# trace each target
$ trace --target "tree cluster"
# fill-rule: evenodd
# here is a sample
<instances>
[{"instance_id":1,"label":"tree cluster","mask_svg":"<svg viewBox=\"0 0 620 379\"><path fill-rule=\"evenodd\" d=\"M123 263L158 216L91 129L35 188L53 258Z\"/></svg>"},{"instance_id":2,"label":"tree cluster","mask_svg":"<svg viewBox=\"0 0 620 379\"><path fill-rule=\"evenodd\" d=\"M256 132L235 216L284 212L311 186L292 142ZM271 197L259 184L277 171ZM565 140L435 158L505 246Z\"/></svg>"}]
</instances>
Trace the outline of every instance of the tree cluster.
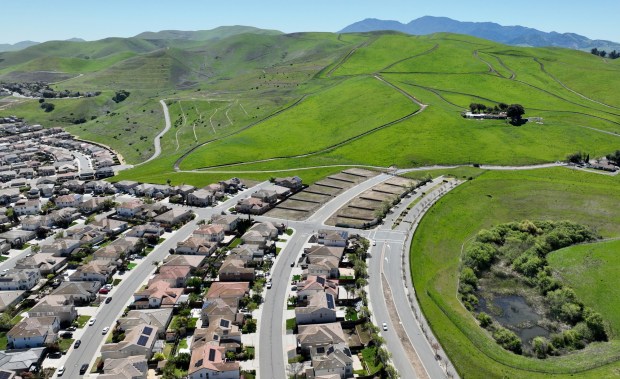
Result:
<instances>
[{"instance_id":1,"label":"tree cluster","mask_svg":"<svg viewBox=\"0 0 620 379\"><path fill-rule=\"evenodd\" d=\"M590 157L589 153L581 152L583 151L578 151L567 156L567 160L569 163L580 164L588 163L590 161Z\"/></svg>"},{"instance_id":2,"label":"tree cluster","mask_svg":"<svg viewBox=\"0 0 620 379\"><path fill-rule=\"evenodd\" d=\"M474 242L469 245L464 253L459 285L460 299L468 310L474 311L478 303L476 292L480 278L495 265L510 268L515 276L523 283L531 288L536 289L543 298L548 319L573 327L563 331L549 341L543 337L538 337L532 343L532 349L538 357L543 358L550 354L556 355L566 351L582 348L589 342L607 340L604 322L600 315L579 301L575 292L553 276L546 258L549 253L575 244L596 240L598 236L586 227L569 221L533 221L525 221L502 224L487 230L481 230L477 235ZM481 311L477 316L480 325L491 331L494 339L504 348L520 354L522 350L520 341L514 333L496 324L490 316Z\"/></svg>"},{"instance_id":3,"label":"tree cluster","mask_svg":"<svg viewBox=\"0 0 620 379\"><path fill-rule=\"evenodd\" d=\"M471 113L477 114L482 113L495 114L499 114L500 112L504 112L508 109L508 105L504 103L499 103L493 106L488 106L484 104L478 103L471 103L469 106Z\"/></svg>"},{"instance_id":4,"label":"tree cluster","mask_svg":"<svg viewBox=\"0 0 620 379\"><path fill-rule=\"evenodd\" d=\"M606 156L607 160L617 165L620 165L620 150L616 150L615 152Z\"/></svg>"},{"instance_id":5,"label":"tree cluster","mask_svg":"<svg viewBox=\"0 0 620 379\"><path fill-rule=\"evenodd\" d=\"M119 103L125 100L130 94L131 93L125 90L118 90L120 91L116 91L116 92L112 99L114 101L117 103Z\"/></svg>"},{"instance_id":6,"label":"tree cluster","mask_svg":"<svg viewBox=\"0 0 620 379\"><path fill-rule=\"evenodd\" d=\"M620 53L615 50L611 51L609 54L604 50L598 50L597 48L593 48L592 50L591 48L591 54L599 56L604 58L607 57L611 59L615 59L620 58Z\"/></svg>"}]
</instances>

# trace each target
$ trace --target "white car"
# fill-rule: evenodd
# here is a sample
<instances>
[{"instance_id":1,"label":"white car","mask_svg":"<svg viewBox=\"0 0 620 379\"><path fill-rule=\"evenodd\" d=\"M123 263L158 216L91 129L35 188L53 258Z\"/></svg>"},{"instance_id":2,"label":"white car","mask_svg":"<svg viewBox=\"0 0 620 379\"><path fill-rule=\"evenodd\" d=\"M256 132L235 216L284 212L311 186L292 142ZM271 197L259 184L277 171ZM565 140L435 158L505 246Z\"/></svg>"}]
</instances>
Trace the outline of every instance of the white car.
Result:
<instances>
[{"instance_id":1,"label":"white car","mask_svg":"<svg viewBox=\"0 0 620 379\"><path fill-rule=\"evenodd\" d=\"M387 323L384 322L382 325L384 331L387 331L388 330Z\"/></svg>"},{"instance_id":2,"label":"white car","mask_svg":"<svg viewBox=\"0 0 620 379\"><path fill-rule=\"evenodd\" d=\"M103 333L104 335L108 332L110 328L108 327L104 327L102 331L102 335Z\"/></svg>"},{"instance_id":3,"label":"white car","mask_svg":"<svg viewBox=\"0 0 620 379\"><path fill-rule=\"evenodd\" d=\"M65 370L64 366L62 366L58 368L57 372L57 376L62 376L64 374Z\"/></svg>"},{"instance_id":4,"label":"white car","mask_svg":"<svg viewBox=\"0 0 620 379\"><path fill-rule=\"evenodd\" d=\"M271 282L267 282L266 287L267 289L271 289L272 287L272 282L270 281Z\"/></svg>"},{"instance_id":5,"label":"white car","mask_svg":"<svg viewBox=\"0 0 620 379\"><path fill-rule=\"evenodd\" d=\"M376 246L376 241L373 240L372 242L372 246Z\"/></svg>"},{"instance_id":6,"label":"white car","mask_svg":"<svg viewBox=\"0 0 620 379\"><path fill-rule=\"evenodd\" d=\"M95 324L96 320L96 318L92 318L88 321L88 325L91 326Z\"/></svg>"}]
</instances>

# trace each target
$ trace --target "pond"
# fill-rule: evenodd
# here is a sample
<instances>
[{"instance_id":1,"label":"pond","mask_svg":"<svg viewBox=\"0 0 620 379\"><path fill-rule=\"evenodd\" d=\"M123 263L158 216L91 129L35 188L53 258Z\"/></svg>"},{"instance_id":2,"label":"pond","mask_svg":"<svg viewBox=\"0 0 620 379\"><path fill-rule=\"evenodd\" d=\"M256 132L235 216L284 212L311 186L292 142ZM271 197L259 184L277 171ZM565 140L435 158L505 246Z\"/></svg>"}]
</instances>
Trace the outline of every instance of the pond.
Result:
<instances>
[{"instance_id":1,"label":"pond","mask_svg":"<svg viewBox=\"0 0 620 379\"><path fill-rule=\"evenodd\" d=\"M551 332L537 325L538 321L542 320L542 316L535 312L534 308L530 307L522 296L512 295L506 296L497 296L493 298L491 307L483 297L479 298L479 309L490 315L499 323L515 332L523 342L527 342L538 336L548 337ZM499 315L497 310L500 310Z\"/></svg>"}]
</instances>

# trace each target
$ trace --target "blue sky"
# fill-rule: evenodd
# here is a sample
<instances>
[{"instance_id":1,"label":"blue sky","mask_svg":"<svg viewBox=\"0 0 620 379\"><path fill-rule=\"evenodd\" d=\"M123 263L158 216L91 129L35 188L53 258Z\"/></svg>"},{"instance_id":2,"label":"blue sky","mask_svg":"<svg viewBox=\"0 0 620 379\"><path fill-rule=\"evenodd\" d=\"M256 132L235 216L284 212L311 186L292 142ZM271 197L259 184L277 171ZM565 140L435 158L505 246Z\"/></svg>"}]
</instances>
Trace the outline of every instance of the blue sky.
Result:
<instances>
[{"instance_id":1,"label":"blue sky","mask_svg":"<svg viewBox=\"0 0 620 379\"><path fill-rule=\"evenodd\" d=\"M113 36L124 37L132 36L144 31L155 31L167 29L190 30L210 29L224 25L246 25L279 30L286 32L311 31L325 31L334 32L354 22L367 18L391 19L406 22L425 15L444 16L463 21L491 21L506 25L521 25L545 31L574 32L595 39L604 39L620 42L620 29L617 20L620 10L620 0L592 0L588 1L554 0L520 0L511 2L470 0L266 0L216 0L109 0L101 1L79 0L5 0L2 5L0 43L13 43L24 40L42 41L77 37L92 40Z\"/></svg>"}]
</instances>

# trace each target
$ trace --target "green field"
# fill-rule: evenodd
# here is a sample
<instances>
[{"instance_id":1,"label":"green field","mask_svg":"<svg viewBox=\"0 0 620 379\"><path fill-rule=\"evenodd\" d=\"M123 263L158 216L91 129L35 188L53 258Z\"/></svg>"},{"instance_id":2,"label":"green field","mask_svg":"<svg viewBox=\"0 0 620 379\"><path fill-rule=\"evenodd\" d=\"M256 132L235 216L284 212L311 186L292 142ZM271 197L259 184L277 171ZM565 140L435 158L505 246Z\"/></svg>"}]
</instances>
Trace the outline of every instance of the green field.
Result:
<instances>
[{"instance_id":1,"label":"green field","mask_svg":"<svg viewBox=\"0 0 620 379\"><path fill-rule=\"evenodd\" d=\"M587 305L598 311L608 323L611 331L612 338L617 338L620 330L620 302L620 279L617 274L620 267L620 240L575 246L554 252L548 256L548 262L558 276L574 290L582 301Z\"/></svg>"},{"instance_id":2,"label":"green field","mask_svg":"<svg viewBox=\"0 0 620 379\"><path fill-rule=\"evenodd\" d=\"M277 175L278 170L306 169L307 178L316 178L328 168L343 165L416 167L437 164L471 164L523 165L561 160L578 149L599 157L616 149L620 136L620 102L615 94L619 79L620 65L611 65L587 53L565 49L512 47L472 37L442 33L426 36L410 36L389 32L357 34L301 33L286 35L271 31L252 30L242 35L238 28L199 32L188 39L172 43L168 31L153 40L113 38L85 43L48 42L19 52L0 53L0 79L48 68L71 78L54 85L59 89L104 91L99 98L52 100L58 108L49 114L40 110L36 101L19 99L15 105L0 100L0 115L19 114L47 126L65 126L80 137L109 145L123 155L127 163L137 164L153 154L152 138L165 126L159 100L164 98L169 106L173 127L162 140L163 151L160 158L121 175L159 183L168 180L197 184L236 175L256 179ZM529 123L517 128L501 121L468 121L459 115L472 101L492 105L502 102L524 104L527 116L543 117L543 124ZM124 103L111 102L113 91L120 88L133 92ZM402 117L420 109L407 95L429 106L411 117ZM180 174L173 169L176 161L182 171L193 171ZM76 126L72 123L81 117L87 121Z\"/></svg>"},{"instance_id":3,"label":"green field","mask_svg":"<svg viewBox=\"0 0 620 379\"><path fill-rule=\"evenodd\" d=\"M618 185L617 178L557 168L514 172L488 171L452 190L430 209L415 233L411 253L411 272L421 307L433 330L462 377L512 377L516 378L569 377L575 375L594 378L613 376L620 367L620 340L613 339L606 343L593 343L583 350L561 357L553 357L542 360L516 355L499 348L488 333L480 328L470 312L466 310L456 296L461 249L479 230L503 223L525 219L538 220L569 220L589 226L605 237L620 236L620 195L608 190ZM593 305L595 311L605 312ZM583 297L584 302L588 303L588 297Z\"/></svg>"}]
</instances>

